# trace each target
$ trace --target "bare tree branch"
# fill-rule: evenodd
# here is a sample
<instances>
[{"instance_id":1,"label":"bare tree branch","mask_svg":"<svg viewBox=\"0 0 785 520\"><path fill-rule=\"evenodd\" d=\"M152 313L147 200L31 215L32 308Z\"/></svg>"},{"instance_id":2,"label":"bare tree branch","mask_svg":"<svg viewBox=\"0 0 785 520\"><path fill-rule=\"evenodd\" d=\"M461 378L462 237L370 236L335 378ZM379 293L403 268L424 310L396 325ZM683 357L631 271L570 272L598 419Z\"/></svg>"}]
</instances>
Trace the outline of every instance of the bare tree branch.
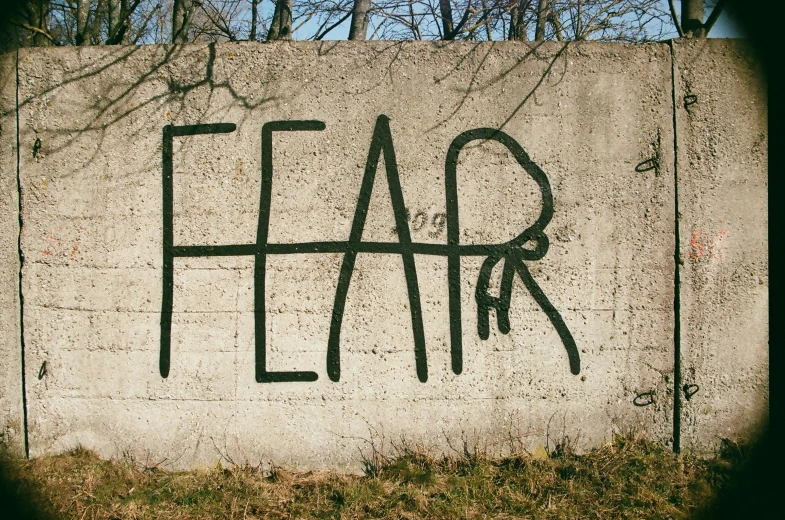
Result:
<instances>
[{"instance_id":1,"label":"bare tree branch","mask_svg":"<svg viewBox=\"0 0 785 520\"><path fill-rule=\"evenodd\" d=\"M539 0L538 5L536 21L535 36L535 41L545 41L545 32L548 8L548 0Z\"/></svg>"},{"instance_id":2,"label":"bare tree branch","mask_svg":"<svg viewBox=\"0 0 785 520\"><path fill-rule=\"evenodd\" d=\"M725 4L725 0L718 0L718 1L704 25L705 36L707 36L711 29L714 25L720 16L723 10Z\"/></svg>"},{"instance_id":3,"label":"bare tree branch","mask_svg":"<svg viewBox=\"0 0 785 520\"><path fill-rule=\"evenodd\" d=\"M320 40L324 38L327 34L340 25L345 21L353 14L350 10L342 17L336 22L327 28L321 33L313 37L314 40Z\"/></svg>"},{"instance_id":4,"label":"bare tree branch","mask_svg":"<svg viewBox=\"0 0 785 520\"><path fill-rule=\"evenodd\" d=\"M684 37L684 32L681 26L675 7L674 0L669 0L669 5L670 11L672 18L674 24L680 37Z\"/></svg>"},{"instance_id":5,"label":"bare tree branch","mask_svg":"<svg viewBox=\"0 0 785 520\"><path fill-rule=\"evenodd\" d=\"M46 38L55 45L60 45L52 36L52 35L40 28L32 26L28 24L20 22L12 21L11 23L17 26L41 35Z\"/></svg>"}]
</instances>

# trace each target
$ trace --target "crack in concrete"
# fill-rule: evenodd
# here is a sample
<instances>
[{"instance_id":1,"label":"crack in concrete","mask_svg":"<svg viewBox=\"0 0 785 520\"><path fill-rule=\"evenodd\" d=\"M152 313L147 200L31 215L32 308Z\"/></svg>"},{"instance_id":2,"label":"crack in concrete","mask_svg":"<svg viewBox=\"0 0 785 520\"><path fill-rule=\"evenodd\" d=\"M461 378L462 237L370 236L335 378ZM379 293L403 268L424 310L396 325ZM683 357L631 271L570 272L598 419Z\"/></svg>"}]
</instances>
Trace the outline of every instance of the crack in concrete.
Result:
<instances>
[{"instance_id":1,"label":"crack in concrete","mask_svg":"<svg viewBox=\"0 0 785 520\"><path fill-rule=\"evenodd\" d=\"M679 454L681 447L680 431L681 427L681 355L680 340L681 336L680 323L680 238L678 184L678 144L677 121L676 82L676 57L674 45L674 41L670 40L669 44L671 53L672 89L673 135L674 170L674 301L673 305L674 315L674 360L673 423L673 451Z\"/></svg>"},{"instance_id":2,"label":"crack in concrete","mask_svg":"<svg viewBox=\"0 0 785 520\"><path fill-rule=\"evenodd\" d=\"M18 253L19 263L18 286L19 308L19 335L21 355L21 378L24 444L25 457L29 459L28 422L25 367L24 315L23 313L24 307L24 301L22 289L22 271L24 260L24 256L22 248L22 228L23 224L22 209L22 193L20 163L21 165L20 136L19 95L19 52L17 49L16 56L16 146L17 162L16 167L18 226L19 224L18 239Z\"/></svg>"}]
</instances>

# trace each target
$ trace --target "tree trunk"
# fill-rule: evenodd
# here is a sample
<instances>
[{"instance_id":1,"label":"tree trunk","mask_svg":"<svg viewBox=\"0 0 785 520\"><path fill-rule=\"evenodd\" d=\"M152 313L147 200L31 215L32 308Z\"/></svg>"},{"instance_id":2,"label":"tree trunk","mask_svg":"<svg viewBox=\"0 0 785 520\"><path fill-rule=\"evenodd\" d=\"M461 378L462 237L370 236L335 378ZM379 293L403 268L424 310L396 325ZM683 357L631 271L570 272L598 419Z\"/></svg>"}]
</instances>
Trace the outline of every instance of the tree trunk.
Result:
<instances>
[{"instance_id":1,"label":"tree trunk","mask_svg":"<svg viewBox=\"0 0 785 520\"><path fill-rule=\"evenodd\" d=\"M131 12L131 8L129 4L129 0L121 0L122 34L120 35L120 39L122 43L130 43L130 39L131 17L133 13Z\"/></svg>"},{"instance_id":2,"label":"tree trunk","mask_svg":"<svg viewBox=\"0 0 785 520\"><path fill-rule=\"evenodd\" d=\"M89 11L89 0L77 0L77 29L75 37L75 41L76 45L90 45L91 43L89 36L87 33L87 23Z\"/></svg>"},{"instance_id":3,"label":"tree trunk","mask_svg":"<svg viewBox=\"0 0 785 520\"><path fill-rule=\"evenodd\" d=\"M193 0L174 0L173 10L172 43L186 43L188 40L188 33L195 9L199 5L197 1Z\"/></svg>"},{"instance_id":4,"label":"tree trunk","mask_svg":"<svg viewBox=\"0 0 785 520\"><path fill-rule=\"evenodd\" d=\"M267 37L267 41L278 40L278 28L280 24L281 11L280 6L280 0L276 0L274 12L268 32Z\"/></svg>"},{"instance_id":5,"label":"tree trunk","mask_svg":"<svg viewBox=\"0 0 785 520\"><path fill-rule=\"evenodd\" d=\"M369 13L371 4L371 0L354 0L354 4L348 40L365 40L369 23Z\"/></svg>"},{"instance_id":6,"label":"tree trunk","mask_svg":"<svg viewBox=\"0 0 785 520\"><path fill-rule=\"evenodd\" d=\"M452 40L455 38L453 17L450 2L449 0L440 0L440 12L442 21L443 33L442 39L446 40Z\"/></svg>"},{"instance_id":7,"label":"tree trunk","mask_svg":"<svg viewBox=\"0 0 785 520\"><path fill-rule=\"evenodd\" d=\"M132 10L136 9L138 2L132 8L129 4L129 0L109 0L109 26L106 43L108 45L117 45L123 43L130 43L130 36L129 32L131 23Z\"/></svg>"},{"instance_id":8,"label":"tree trunk","mask_svg":"<svg viewBox=\"0 0 785 520\"><path fill-rule=\"evenodd\" d=\"M49 0L34 0L28 3L26 17L29 25L40 31L34 31L31 39L33 46L49 46L53 43L49 35Z\"/></svg>"},{"instance_id":9,"label":"tree trunk","mask_svg":"<svg viewBox=\"0 0 785 520\"><path fill-rule=\"evenodd\" d=\"M520 1L511 11L511 18L510 23L509 40L526 41L527 39L527 29L524 16L528 1Z\"/></svg>"},{"instance_id":10,"label":"tree trunk","mask_svg":"<svg viewBox=\"0 0 785 520\"><path fill-rule=\"evenodd\" d=\"M96 6L92 22L92 29L89 34L84 35L88 40L89 38L90 44L101 44L100 39L101 23L106 11L106 4L104 0L99 0Z\"/></svg>"},{"instance_id":11,"label":"tree trunk","mask_svg":"<svg viewBox=\"0 0 785 520\"><path fill-rule=\"evenodd\" d=\"M256 41L257 37L258 3L259 0L251 0L251 7L252 15L250 32L249 37L249 41Z\"/></svg>"},{"instance_id":12,"label":"tree trunk","mask_svg":"<svg viewBox=\"0 0 785 520\"><path fill-rule=\"evenodd\" d=\"M539 0L536 20L535 37L535 41L545 41L545 34L546 24L548 16L548 0Z\"/></svg>"},{"instance_id":13,"label":"tree trunk","mask_svg":"<svg viewBox=\"0 0 785 520\"><path fill-rule=\"evenodd\" d=\"M120 6L120 0L108 0L108 36L107 40L112 41L114 38L117 30L119 26L121 9Z\"/></svg>"},{"instance_id":14,"label":"tree trunk","mask_svg":"<svg viewBox=\"0 0 785 520\"><path fill-rule=\"evenodd\" d=\"M703 24L704 8L704 0L682 0L681 26L686 37L701 38L706 36Z\"/></svg>"},{"instance_id":15,"label":"tree trunk","mask_svg":"<svg viewBox=\"0 0 785 520\"><path fill-rule=\"evenodd\" d=\"M292 40L292 8L293 0L277 0L271 26L267 38L268 41L275 40Z\"/></svg>"},{"instance_id":16,"label":"tree trunk","mask_svg":"<svg viewBox=\"0 0 785 520\"><path fill-rule=\"evenodd\" d=\"M583 34L582 18L583 14L582 9L582 1L578 0L577 5L577 13L575 25L574 29L575 31L575 40L584 40L585 38Z\"/></svg>"},{"instance_id":17,"label":"tree trunk","mask_svg":"<svg viewBox=\"0 0 785 520\"><path fill-rule=\"evenodd\" d=\"M563 41L562 27L560 22L557 16L556 17L553 13L549 13L548 20L553 26L555 35L558 41Z\"/></svg>"}]
</instances>

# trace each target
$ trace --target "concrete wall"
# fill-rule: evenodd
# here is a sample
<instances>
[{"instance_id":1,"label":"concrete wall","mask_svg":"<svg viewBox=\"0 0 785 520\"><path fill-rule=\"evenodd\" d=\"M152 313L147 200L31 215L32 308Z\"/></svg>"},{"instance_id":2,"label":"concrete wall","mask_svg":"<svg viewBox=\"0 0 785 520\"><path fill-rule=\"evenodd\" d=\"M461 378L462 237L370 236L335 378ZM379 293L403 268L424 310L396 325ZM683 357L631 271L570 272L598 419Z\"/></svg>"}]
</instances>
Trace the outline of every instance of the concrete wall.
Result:
<instances>
[{"instance_id":1,"label":"concrete wall","mask_svg":"<svg viewBox=\"0 0 785 520\"><path fill-rule=\"evenodd\" d=\"M36 456L83 444L109 456L124 453L177 468L212 463L220 457L251 464L263 460L312 468L360 469L362 455L404 440L438 452L479 448L495 455L522 448L537 451L566 436L580 449L608 440L614 432L638 427L669 446L673 442L676 264L676 192L695 185L674 170L676 142L680 158L692 141L674 133L672 48L668 45L285 42L280 43L23 50L19 53L19 134L21 153L24 353L30 454ZM765 392L766 357L758 355L749 364ZM765 353L766 320L756 321L756 348ZM749 196L765 198L765 167L751 183L764 188ZM748 224L765 237L765 221ZM716 391L704 385L693 400ZM685 366L695 366L684 343Z\"/></svg>"},{"instance_id":2,"label":"concrete wall","mask_svg":"<svg viewBox=\"0 0 785 520\"><path fill-rule=\"evenodd\" d=\"M22 368L22 351L20 340L19 265L19 204L17 180L16 54L2 54L0 58L0 141L0 381L0 444L13 453L25 455Z\"/></svg>"},{"instance_id":3,"label":"concrete wall","mask_svg":"<svg viewBox=\"0 0 785 520\"><path fill-rule=\"evenodd\" d=\"M768 144L766 87L751 47L740 42L705 40L698 42L673 42L676 70L677 128L679 194L682 297L681 315L683 380L687 392L684 407L682 434L684 445L699 450L711 449L722 438L739 436L749 439L768 416L768 265L767 150Z\"/></svg>"}]
</instances>

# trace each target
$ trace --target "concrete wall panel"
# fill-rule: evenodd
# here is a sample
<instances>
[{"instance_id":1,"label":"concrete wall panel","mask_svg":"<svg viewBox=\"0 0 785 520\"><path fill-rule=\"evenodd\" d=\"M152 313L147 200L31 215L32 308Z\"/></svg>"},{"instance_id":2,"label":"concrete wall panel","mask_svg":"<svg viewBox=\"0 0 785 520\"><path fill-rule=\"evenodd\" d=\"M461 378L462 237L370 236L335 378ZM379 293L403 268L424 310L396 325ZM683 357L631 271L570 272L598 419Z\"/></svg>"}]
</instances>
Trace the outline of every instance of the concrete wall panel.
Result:
<instances>
[{"instance_id":1,"label":"concrete wall panel","mask_svg":"<svg viewBox=\"0 0 785 520\"><path fill-rule=\"evenodd\" d=\"M0 382L0 443L15 454L24 454L24 424L22 370L22 351L20 343L19 262L19 216L17 180L16 53L0 54L0 310Z\"/></svg>"},{"instance_id":2,"label":"concrete wall panel","mask_svg":"<svg viewBox=\"0 0 785 520\"><path fill-rule=\"evenodd\" d=\"M613 431L638 426L666 444L672 436L674 191L671 74L671 52L667 45L548 44L334 43L281 43L24 50L20 52L20 137L23 148L41 140L38 152L22 155L25 328L31 455L42 455L81 443L107 456L126 452L180 467L212 463L223 455L316 468L360 469L358 450L402 437L443 452L464 441L480 443L492 454L519 447L534 449L567 434L580 449L609 439ZM280 248L267 255L264 308L268 370L314 371L318 381L257 384L255 374L254 252L260 208L263 124L278 120L320 120L324 131L274 132L268 242L276 244L346 242L351 231L377 117L387 115L412 242L447 245L445 163L450 144L460 133L479 128L502 128L546 175L553 194L553 217L545 229L551 245L542 259L523 261L576 340L581 373L571 374L567 351L551 321L519 277L513 279L509 335L500 333L492 310L488 340L479 339L475 290L486 253L459 259L463 357L460 375L452 370L449 292L446 250L420 246L413 255L421 301L428 379L420 382L403 256L379 251L358 253L347 294L340 342L341 380L331 382L325 361L344 251ZM456 170L459 244L496 244L510 240L536 221L544 202L539 186L501 142L476 140L461 151ZM174 258L170 372L165 379L159 372L160 326L164 280L163 127L233 122L234 132L173 138L173 245L178 246L238 246L225 256ZM398 237L387 175L393 156L380 159L361 240L397 244ZM491 275L492 294L499 294L502 262Z\"/></svg>"},{"instance_id":3,"label":"concrete wall panel","mask_svg":"<svg viewBox=\"0 0 785 520\"><path fill-rule=\"evenodd\" d=\"M681 323L683 379L684 386L682 434L684 445L699 451L712 449L723 438L751 440L766 420L768 412L768 264L767 152L768 140L766 86L751 46L743 41L711 39L695 42L674 40L677 107L678 184L681 254L684 264L681 270Z\"/></svg>"}]
</instances>

